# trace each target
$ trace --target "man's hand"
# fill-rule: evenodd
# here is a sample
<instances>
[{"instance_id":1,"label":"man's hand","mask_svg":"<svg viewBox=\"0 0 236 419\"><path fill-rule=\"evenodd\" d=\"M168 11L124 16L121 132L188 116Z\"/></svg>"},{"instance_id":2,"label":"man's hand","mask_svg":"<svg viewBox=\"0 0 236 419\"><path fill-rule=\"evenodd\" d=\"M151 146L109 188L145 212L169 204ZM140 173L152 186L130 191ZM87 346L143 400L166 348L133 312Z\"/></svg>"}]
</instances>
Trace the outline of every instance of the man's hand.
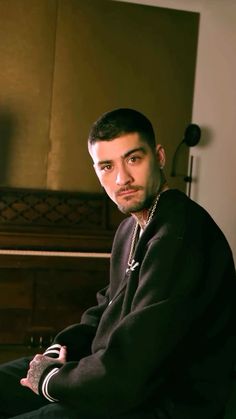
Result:
<instances>
[{"instance_id":1,"label":"man's hand","mask_svg":"<svg viewBox=\"0 0 236 419\"><path fill-rule=\"evenodd\" d=\"M66 347L61 347L59 357L56 359L51 358L41 354L37 354L30 363L29 365L29 369L27 375L27 377L20 380L21 385L29 388L34 392L39 395L38 386L39 382L42 375L42 374L47 367L51 365L61 363L59 364L64 364L66 361L66 356L67 354Z\"/></svg>"}]
</instances>

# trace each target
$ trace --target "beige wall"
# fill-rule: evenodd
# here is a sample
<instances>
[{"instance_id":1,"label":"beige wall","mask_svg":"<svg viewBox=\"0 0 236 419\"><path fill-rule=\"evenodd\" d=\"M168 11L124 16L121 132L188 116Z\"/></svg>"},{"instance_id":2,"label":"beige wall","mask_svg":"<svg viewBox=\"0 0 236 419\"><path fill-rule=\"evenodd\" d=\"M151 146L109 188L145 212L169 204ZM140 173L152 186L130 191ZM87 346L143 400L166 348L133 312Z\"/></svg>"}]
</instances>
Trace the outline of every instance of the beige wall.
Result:
<instances>
[{"instance_id":1,"label":"beige wall","mask_svg":"<svg viewBox=\"0 0 236 419\"><path fill-rule=\"evenodd\" d=\"M5 186L90 191L100 191L100 187L91 167L91 162L87 150L87 136L91 123L103 112L118 106L135 107L148 115L152 120L160 141L165 143L170 157L182 138L184 130L191 118L198 21L197 14L101 0L14 0L0 1L0 37L5 40L0 47L0 84L1 92L0 115L0 135L2 120L4 124L1 148L0 184ZM186 151L179 167L180 172L185 172L187 164ZM181 178L176 178L175 185L181 188L186 187ZM167 173L170 172L171 158L167 162Z\"/></svg>"},{"instance_id":2,"label":"beige wall","mask_svg":"<svg viewBox=\"0 0 236 419\"><path fill-rule=\"evenodd\" d=\"M134 2L159 6L200 12L200 22L198 52L196 74L193 111L192 119L202 127L202 140L198 147L192 149L192 153L195 157L194 164L194 173L195 179L192 190L192 197L206 208L221 227L229 241L236 261L236 166L235 162L236 154L236 143L235 139L236 125L236 89L235 85L236 65L236 56L235 52L236 40L236 0L159 0Z\"/></svg>"},{"instance_id":3,"label":"beige wall","mask_svg":"<svg viewBox=\"0 0 236 419\"><path fill-rule=\"evenodd\" d=\"M236 40L236 2L233 0L217 1L211 2L205 2L202 13L199 43L199 49L195 90L193 117L203 128L203 142L194 152L196 159L195 174L198 179L193 189L193 197L206 207L217 221L225 233L232 247L236 262L236 189L235 185L236 177L236 143L235 139L236 125L236 89L235 85L236 65L236 56L235 52Z\"/></svg>"}]
</instances>

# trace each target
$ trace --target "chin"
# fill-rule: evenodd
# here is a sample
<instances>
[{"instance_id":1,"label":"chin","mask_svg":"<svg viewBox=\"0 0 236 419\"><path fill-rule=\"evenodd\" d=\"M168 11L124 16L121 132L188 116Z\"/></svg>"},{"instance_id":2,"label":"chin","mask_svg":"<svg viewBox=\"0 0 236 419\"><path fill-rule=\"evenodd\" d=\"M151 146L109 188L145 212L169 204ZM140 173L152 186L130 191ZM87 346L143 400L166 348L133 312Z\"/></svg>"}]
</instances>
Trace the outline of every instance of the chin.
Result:
<instances>
[{"instance_id":1,"label":"chin","mask_svg":"<svg viewBox=\"0 0 236 419\"><path fill-rule=\"evenodd\" d=\"M138 212L143 210L145 207L143 203L136 203L138 204L128 205L125 206L121 204L117 204L118 208L123 214L128 215L132 213Z\"/></svg>"},{"instance_id":2,"label":"chin","mask_svg":"<svg viewBox=\"0 0 236 419\"><path fill-rule=\"evenodd\" d=\"M130 206L129 211L131 213L139 212L144 210L148 210L151 206L153 202L153 196L149 196L151 197L146 197L143 201L136 204L137 205Z\"/></svg>"},{"instance_id":3,"label":"chin","mask_svg":"<svg viewBox=\"0 0 236 419\"><path fill-rule=\"evenodd\" d=\"M119 210L123 213L127 215L131 213L142 211L142 210L150 208L153 202L154 197L153 195L151 196L145 197L143 200L134 202L128 202L128 199L124 204L121 202L116 202L116 204Z\"/></svg>"}]
</instances>

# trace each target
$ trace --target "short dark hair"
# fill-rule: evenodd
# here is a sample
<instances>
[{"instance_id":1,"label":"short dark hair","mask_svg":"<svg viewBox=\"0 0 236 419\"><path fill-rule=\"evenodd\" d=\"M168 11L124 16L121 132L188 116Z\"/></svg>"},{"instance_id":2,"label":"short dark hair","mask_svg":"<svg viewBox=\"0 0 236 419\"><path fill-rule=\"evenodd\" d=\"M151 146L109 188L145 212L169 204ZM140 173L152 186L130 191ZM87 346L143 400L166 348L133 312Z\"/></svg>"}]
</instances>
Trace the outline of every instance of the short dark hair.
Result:
<instances>
[{"instance_id":1,"label":"short dark hair","mask_svg":"<svg viewBox=\"0 0 236 419\"><path fill-rule=\"evenodd\" d=\"M108 141L126 134L137 133L148 143L151 148L155 147L156 143L154 130L152 125L148 118L141 113L133 109L127 108L119 108L104 114L93 124L89 136L88 141L90 145L94 144L98 141Z\"/></svg>"}]
</instances>

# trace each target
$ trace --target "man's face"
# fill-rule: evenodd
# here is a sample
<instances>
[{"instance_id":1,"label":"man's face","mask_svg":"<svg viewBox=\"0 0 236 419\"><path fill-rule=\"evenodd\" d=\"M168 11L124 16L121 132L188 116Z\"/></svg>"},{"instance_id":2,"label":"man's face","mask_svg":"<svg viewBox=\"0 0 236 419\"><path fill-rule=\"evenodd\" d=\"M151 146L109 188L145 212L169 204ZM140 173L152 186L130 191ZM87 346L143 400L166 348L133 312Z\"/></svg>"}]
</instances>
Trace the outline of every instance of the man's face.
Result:
<instances>
[{"instance_id":1,"label":"man's face","mask_svg":"<svg viewBox=\"0 0 236 419\"><path fill-rule=\"evenodd\" d=\"M160 186L161 177L160 176L160 165L164 164L164 150L160 145L156 147L156 150L152 150L148 144L136 133L132 133L121 136L110 141L99 141L89 147L89 151L94 163L94 167L101 184L110 198L115 202L120 210L126 214L137 212L149 207Z\"/></svg>"}]
</instances>

